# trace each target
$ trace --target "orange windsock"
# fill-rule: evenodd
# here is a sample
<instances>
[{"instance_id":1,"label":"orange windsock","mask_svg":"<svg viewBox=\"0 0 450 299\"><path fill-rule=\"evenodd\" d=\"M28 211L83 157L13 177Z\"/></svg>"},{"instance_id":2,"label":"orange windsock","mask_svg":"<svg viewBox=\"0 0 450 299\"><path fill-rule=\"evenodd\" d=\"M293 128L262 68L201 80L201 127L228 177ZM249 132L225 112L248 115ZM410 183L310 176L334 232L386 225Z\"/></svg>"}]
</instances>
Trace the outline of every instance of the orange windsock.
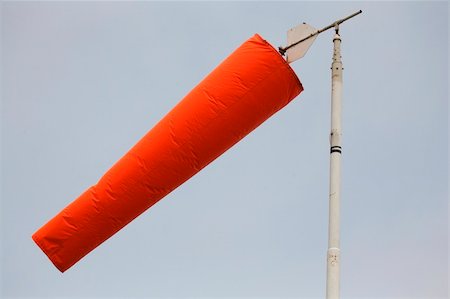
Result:
<instances>
[{"instance_id":1,"label":"orange windsock","mask_svg":"<svg viewBox=\"0 0 450 299\"><path fill-rule=\"evenodd\" d=\"M96 184L88 189L34 234L32 238L59 270L64 272L83 257L173 190L190 178L257 127L272 115L286 105L303 90L301 83L291 68L272 46L256 34L237 49L204 79L110 169L104 175Z\"/></svg>"}]
</instances>

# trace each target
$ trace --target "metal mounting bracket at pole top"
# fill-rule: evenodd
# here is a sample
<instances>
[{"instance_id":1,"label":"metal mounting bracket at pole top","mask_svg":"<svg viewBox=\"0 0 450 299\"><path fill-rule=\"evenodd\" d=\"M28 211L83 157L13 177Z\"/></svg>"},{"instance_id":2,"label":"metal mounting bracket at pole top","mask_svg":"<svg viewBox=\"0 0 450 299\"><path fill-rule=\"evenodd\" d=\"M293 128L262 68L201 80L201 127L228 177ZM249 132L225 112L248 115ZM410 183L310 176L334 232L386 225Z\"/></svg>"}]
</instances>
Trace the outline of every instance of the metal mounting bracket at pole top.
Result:
<instances>
[{"instance_id":1,"label":"metal mounting bracket at pole top","mask_svg":"<svg viewBox=\"0 0 450 299\"><path fill-rule=\"evenodd\" d=\"M338 34L339 34L339 24L336 23L334 26L335 30L335 33Z\"/></svg>"},{"instance_id":2,"label":"metal mounting bracket at pole top","mask_svg":"<svg viewBox=\"0 0 450 299\"><path fill-rule=\"evenodd\" d=\"M279 47L278 49L281 55L285 55L286 51L296 46L305 41L317 36L318 35L323 32L334 27L336 31L336 33L338 33L340 24L357 15L363 12L360 10L342 19L338 20L327 26L321 29L311 33L305 37L304 37L297 41L285 47ZM305 52L306 52L309 47L308 46L305 50ZM304 54L304 52L302 56L301 54L301 58Z\"/></svg>"}]
</instances>

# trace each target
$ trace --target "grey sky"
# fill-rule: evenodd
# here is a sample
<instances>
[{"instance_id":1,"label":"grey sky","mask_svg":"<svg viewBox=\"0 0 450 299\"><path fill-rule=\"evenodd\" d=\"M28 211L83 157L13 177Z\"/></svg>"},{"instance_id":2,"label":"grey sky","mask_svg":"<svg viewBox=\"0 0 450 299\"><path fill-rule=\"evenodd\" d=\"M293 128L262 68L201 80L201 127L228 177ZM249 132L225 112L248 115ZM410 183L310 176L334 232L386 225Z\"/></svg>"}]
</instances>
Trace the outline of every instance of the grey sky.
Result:
<instances>
[{"instance_id":1,"label":"grey sky","mask_svg":"<svg viewBox=\"0 0 450 299\"><path fill-rule=\"evenodd\" d=\"M305 58L292 65L306 89L298 98L205 169L91 253L64 274L59 273L31 239L31 234L91 185L193 87L239 45L256 32L275 46L284 44L286 30L304 21L318 28L360 9L364 13L341 27L344 73L342 231L342 298L447 298L448 291L448 4L444 2L174 2L168 3L156 2L1 2L1 84L1 297L6 298L96 298L100 297L195 298L323 298L325 289L328 201L330 70L333 32L326 32L318 38Z\"/></svg>"}]
</instances>

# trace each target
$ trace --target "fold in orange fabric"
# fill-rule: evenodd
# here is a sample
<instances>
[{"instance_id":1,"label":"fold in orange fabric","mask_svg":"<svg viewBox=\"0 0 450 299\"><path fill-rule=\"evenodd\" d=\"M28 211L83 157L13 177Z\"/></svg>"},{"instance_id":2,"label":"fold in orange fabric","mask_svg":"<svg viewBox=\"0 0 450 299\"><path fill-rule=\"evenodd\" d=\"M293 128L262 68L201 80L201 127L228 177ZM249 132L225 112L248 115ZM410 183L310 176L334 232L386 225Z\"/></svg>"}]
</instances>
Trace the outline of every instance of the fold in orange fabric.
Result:
<instances>
[{"instance_id":1,"label":"fold in orange fabric","mask_svg":"<svg viewBox=\"0 0 450 299\"><path fill-rule=\"evenodd\" d=\"M152 129L134 146L94 185L88 189L46 224L33 234L32 238L58 269L63 272L69 268L91 251L165 196L198 172L287 104L303 90L302 85L292 69L271 45L256 34L239 47L189 93Z\"/></svg>"}]
</instances>

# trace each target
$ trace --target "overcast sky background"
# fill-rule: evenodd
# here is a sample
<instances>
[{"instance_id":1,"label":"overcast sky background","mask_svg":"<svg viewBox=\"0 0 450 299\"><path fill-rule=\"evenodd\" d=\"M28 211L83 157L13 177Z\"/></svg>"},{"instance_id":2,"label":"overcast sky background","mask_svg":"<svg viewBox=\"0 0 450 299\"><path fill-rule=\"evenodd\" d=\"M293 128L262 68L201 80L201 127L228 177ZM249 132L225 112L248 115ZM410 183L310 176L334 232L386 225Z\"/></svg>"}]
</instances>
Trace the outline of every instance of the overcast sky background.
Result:
<instances>
[{"instance_id":1,"label":"overcast sky background","mask_svg":"<svg viewBox=\"0 0 450 299\"><path fill-rule=\"evenodd\" d=\"M61 275L31 239L33 233L93 183L206 75L247 38L258 32L274 46L285 44L286 30L304 21L319 28L362 8L364 13L341 26L344 73L342 228L341 298L447 298L448 292L448 2L170 2L127 3L123 2L1 2L1 96L1 298L98 298L103 297L190 298L324 298L327 248L330 99L330 71L333 31L321 34L306 57L292 65L306 90L295 100L184 185L180 187Z\"/></svg>"}]
</instances>

